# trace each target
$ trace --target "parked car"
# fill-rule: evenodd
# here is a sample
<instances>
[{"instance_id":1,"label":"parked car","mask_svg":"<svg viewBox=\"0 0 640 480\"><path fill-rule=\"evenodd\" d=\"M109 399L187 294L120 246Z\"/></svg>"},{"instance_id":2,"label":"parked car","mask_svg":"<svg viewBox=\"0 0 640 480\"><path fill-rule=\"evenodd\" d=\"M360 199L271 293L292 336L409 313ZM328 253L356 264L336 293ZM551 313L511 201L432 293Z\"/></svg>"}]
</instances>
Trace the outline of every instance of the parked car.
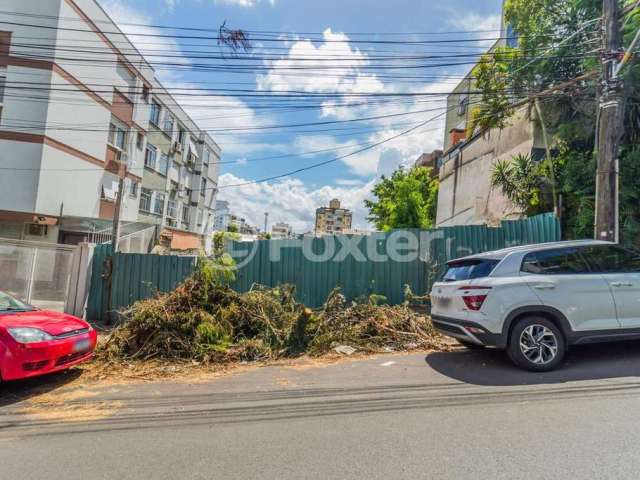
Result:
<instances>
[{"instance_id":1,"label":"parked car","mask_svg":"<svg viewBox=\"0 0 640 480\"><path fill-rule=\"evenodd\" d=\"M535 371L550 371L561 363L569 345L640 338L640 253L612 243L588 240L520 246L466 257L447 262L448 267L442 278L434 284L431 294L433 323L438 332L455 338L462 344L470 348L497 347L505 350L516 366Z\"/></svg>"},{"instance_id":2,"label":"parked car","mask_svg":"<svg viewBox=\"0 0 640 480\"><path fill-rule=\"evenodd\" d=\"M38 309L0 291L0 379L11 380L36 376L66 369L91 358L97 339L96 331L85 321L73 316L63 313Z\"/></svg>"}]
</instances>

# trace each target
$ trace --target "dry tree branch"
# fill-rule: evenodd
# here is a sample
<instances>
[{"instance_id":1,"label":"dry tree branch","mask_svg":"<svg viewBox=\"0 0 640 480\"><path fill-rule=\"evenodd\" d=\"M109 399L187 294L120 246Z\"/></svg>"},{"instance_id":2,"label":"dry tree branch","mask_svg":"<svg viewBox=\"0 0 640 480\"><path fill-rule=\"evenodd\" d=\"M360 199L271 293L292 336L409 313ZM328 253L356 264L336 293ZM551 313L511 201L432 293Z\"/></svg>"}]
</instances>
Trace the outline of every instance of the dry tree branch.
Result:
<instances>
[{"instance_id":1,"label":"dry tree branch","mask_svg":"<svg viewBox=\"0 0 640 480\"><path fill-rule=\"evenodd\" d=\"M218 45L223 45L230 48L235 53L242 49L245 53L249 53L252 49L252 45L247 34L243 30L239 29L235 30L231 29L226 26L226 19L219 28Z\"/></svg>"}]
</instances>

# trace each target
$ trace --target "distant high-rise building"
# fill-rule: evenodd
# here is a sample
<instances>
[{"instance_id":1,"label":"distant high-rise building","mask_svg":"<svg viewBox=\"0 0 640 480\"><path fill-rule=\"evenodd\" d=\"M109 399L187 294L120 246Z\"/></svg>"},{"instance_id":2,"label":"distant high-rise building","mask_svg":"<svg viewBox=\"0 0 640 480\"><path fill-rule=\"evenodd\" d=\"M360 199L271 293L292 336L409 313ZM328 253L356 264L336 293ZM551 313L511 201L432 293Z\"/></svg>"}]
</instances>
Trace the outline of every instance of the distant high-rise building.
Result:
<instances>
[{"instance_id":1,"label":"distant high-rise building","mask_svg":"<svg viewBox=\"0 0 640 480\"><path fill-rule=\"evenodd\" d=\"M222 200L217 200L215 206L214 229L216 231L225 231L228 229L230 218L230 213L229 202Z\"/></svg>"},{"instance_id":2,"label":"distant high-rise building","mask_svg":"<svg viewBox=\"0 0 640 480\"><path fill-rule=\"evenodd\" d=\"M291 225L283 222L278 222L273 225L271 230L272 238L293 238L293 233Z\"/></svg>"},{"instance_id":3,"label":"distant high-rise building","mask_svg":"<svg viewBox=\"0 0 640 480\"><path fill-rule=\"evenodd\" d=\"M316 210L315 233L318 234L340 234L347 230L351 230L352 220L352 212L349 210L341 207L340 199L332 199L329 204L329 207L321 207Z\"/></svg>"}]
</instances>

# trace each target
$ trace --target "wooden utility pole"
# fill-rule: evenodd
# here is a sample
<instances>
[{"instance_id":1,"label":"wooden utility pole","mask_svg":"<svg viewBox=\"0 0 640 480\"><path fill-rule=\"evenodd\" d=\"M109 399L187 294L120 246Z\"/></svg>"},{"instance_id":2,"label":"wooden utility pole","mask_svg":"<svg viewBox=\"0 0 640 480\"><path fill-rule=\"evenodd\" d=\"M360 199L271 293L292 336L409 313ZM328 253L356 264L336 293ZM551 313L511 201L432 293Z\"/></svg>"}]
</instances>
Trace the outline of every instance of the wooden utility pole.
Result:
<instances>
[{"instance_id":1,"label":"wooden utility pole","mask_svg":"<svg viewBox=\"0 0 640 480\"><path fill-rule=\"evenodd\" d=\"M594 239L619 242L619 163L618 158L620 141L623 131L624 102L621 82L618 78L618 67L621 51L620 13L618 0L603 0L603 9L604 39L603 43L601 93L599 105L599 121L597 127L596 145L597 161L595 218Z\"/></svg>"}]
</instances>

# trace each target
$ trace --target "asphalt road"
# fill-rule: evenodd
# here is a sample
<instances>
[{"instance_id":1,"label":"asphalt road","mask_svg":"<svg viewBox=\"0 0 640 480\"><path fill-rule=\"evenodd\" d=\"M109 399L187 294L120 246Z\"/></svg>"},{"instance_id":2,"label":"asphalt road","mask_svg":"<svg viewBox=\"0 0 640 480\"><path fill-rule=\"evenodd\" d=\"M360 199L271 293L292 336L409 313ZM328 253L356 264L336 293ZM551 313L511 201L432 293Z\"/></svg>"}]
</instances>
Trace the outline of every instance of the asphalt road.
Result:
<instances>
[{"instance_id":1,"label":"asphalt road","mask_svg":"<svg viewBox=\"0 0 640 480\"><path fill-rule=\"evenodd\" d=\"M636 342L574 349L562 369L543 375L516 370L498 351L437 353L426 355L391 355L315 368L262 368L211 381L193 384L157 383L104 389L93 394L89 401L118 406L111 416L83 422L29 417L20 412L25 402L17 401L15 384L0 397L0 478L69 480L82 479L322 479L489 478L493 479L636 478L640 475L640 380L640 345Z\"/></svg>"}]
</instances>

